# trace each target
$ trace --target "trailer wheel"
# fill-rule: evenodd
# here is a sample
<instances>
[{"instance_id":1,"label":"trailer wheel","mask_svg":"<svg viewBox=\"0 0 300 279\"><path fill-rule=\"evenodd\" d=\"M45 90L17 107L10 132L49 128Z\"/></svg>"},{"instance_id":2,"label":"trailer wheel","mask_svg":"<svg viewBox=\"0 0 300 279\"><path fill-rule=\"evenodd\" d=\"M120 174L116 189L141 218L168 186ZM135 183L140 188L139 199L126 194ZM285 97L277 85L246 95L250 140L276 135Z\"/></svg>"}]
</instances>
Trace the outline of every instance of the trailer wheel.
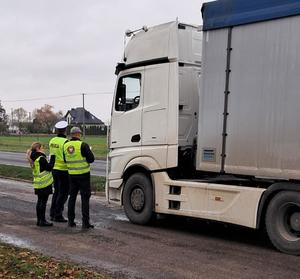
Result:
<instances>
[{"instance_id":1,"label":"trailer wheel","mask_svg":"<svg viewBox=\"0 0 300 279\"><path fill-rule=\"evenodd\" d=\"M277 194L271 201L267 209L266 218L266 228L270 239L272 243L276 248L282 252L294 255L300 255L300 192L284 191Z\"/></svg>"},{"instance_id":2,"label":"trailer wheel","mask_svg":"<svg viewBox=\"0 0 300 279\"><path fill-rule=\"evenodd\" d=\"M131 222L137 224L144 225L150 222L154 216L153 207L153 190L151 182L149 178L145 174L141 173L135 173L129 177L125 184L124 188L123 197L123 203L125 212L127 216Z\"/></svg>"}]
</instances>

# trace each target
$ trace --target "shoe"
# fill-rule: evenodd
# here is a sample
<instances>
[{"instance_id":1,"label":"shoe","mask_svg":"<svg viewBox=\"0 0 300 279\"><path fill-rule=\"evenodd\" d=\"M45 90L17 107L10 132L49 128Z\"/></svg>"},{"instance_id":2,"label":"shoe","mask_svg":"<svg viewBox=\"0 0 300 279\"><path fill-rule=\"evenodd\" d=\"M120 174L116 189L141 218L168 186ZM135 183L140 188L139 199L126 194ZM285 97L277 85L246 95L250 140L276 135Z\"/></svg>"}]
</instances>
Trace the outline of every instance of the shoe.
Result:
<instances>
[{"instance_id":1,"label":"shoe","mask_svg":"<svg viewBox=\"0 0 300 279\"><path fill-rule=\"evenodd\" d=\"M68 227L76 227L76 223L74 221L72 222L68 222Z\"/></svg>"},{"instance_id":2,"label":"shoe","mask_svg":"<svg viewBox=\"0 0 300 279\"><path fill-rule=\"evenodd\" d=\"M93 229L94 227L95 226L89 223L86 224L82 224L82 228L85 229L91 229L89 228Z\"/></svg>"},{"instance_id":3,"label":"shoe","mask_svg":"<svg viewBox=\"0 0 300 279\"><path fill-rule=\"evenodd\" d=\"M45 227L53 226L53 223L47 222L46 220L44 221L40 221L38 225L38 226Z\"/></svg>"},{"instance_id":4,"label":"shoe","mask_svg":"<svg viewBox=\"0 0 300 279\"><path fill-rule=\"evenodd\" d=\"M65 223L69 221L62 216L60 216L58 217L53 218L53 221L56 222Z\"/></svg>"}]
</instances>

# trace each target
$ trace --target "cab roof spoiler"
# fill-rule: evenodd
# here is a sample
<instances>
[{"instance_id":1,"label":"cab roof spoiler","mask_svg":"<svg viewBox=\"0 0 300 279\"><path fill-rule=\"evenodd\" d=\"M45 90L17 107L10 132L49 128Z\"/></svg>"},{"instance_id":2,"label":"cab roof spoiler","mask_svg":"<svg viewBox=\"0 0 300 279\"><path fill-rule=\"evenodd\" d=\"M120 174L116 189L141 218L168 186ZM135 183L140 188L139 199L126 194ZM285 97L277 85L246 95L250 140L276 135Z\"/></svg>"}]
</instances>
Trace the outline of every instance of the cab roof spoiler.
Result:
<instances>
[{"instance_id":1,"label":"cab roof spoiler","mask_svg":"<svg viewBox=\"0 0 300 279\"><path fill-rule=\"evenodd\" d=\"M122 71L128 69L140 67L154 65L158 64L169 63L170 61L168 57L160 57L162 58L157 58L149 60L141 61L134 63L128 64L122 63L118 63L116 67L115 74L117 75Z\"/></svg>"}]
</instances>

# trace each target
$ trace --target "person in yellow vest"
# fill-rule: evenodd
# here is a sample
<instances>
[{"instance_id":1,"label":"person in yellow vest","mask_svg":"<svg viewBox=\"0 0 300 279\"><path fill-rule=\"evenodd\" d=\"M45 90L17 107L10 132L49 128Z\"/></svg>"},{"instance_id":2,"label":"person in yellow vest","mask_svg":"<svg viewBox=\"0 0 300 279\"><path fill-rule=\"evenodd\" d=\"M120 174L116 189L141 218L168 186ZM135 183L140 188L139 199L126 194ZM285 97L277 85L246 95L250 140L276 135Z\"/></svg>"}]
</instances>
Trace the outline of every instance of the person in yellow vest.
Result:
<instances>
[{"instance_id":1,"label":"person in yellow vest","mask_svg":"<svg viewBox=\"0 0 300 279\"><path fill-rule=\"evenodd\" d=\"M46 208L47 203L49 195L52 194L52 187L53 179L51 171L55 162L53 161L49 163L48 162L41 143L35 142L27 152L27 158L32 168L33 182L34 191L38 198L36 206L37 222L37 226L41 226L44 227L48 226L52 226L53 224L47 221L45 216Z\"/></svg>"},{"instance_id":2,"label":"person in yellow vest","mask_svg":"<svg viewBox=\"0 0 300 279\"><path fill-rule=\"evenodd\" d=\"M68 196L69 188L69 180L68 175L67 166L64 160L63 153L63 148L64 144L68 141L66 137L66 131L68 124L66 121L60 121L55 124L55 128L57 132L56 136L50 140L49 144L50 158L55 161L55 163L52 171L54 182L54 192L52 197L52 201L50 211L50 217L52 221L59 222L67 222L67 220L63 217L64 205L67 200Z\"/></svg>"},{"instance_id":3,"label":"person in yellow vest","mask_svg":"<svg viewBox=\"0 0 300 279\"><path fill-rule=\"evenodd\" d=\"M68 203L68 224L71 228L76 226L75 219L75 209L76 199L79 191L81 195L82 209L82 228L87 229L95 227L90 223L89 210L89 202L91 194L90 177L90 163L94 163L94 156L88 144L81 141L81 137L82 133L79 127L73 127L70 132L72 138L64 145L64 151L65 161L67 165L70 179L70 195Z\"/></svg>"}]
</instances>

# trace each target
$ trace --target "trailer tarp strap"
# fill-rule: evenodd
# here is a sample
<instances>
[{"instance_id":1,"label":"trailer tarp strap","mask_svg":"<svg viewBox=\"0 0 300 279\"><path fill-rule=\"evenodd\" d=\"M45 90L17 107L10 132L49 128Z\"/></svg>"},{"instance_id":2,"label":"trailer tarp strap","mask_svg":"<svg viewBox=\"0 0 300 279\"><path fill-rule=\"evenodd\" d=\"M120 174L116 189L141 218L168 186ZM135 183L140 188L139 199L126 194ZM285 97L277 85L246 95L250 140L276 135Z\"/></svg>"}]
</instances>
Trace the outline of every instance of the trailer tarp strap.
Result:
<instances>
[{"instance_id":1,"label":"trailer tarp strap","mask_svg":"<svg viewBox=\"0 0 300 279\"><path fill-rule=\"evenodd\" d=\"M227 48L226 52L227 52L226 71L225 80L224 103L223 122L222 143L221 164L221 168L220 172L225 174L225 170L226 150L226 143L228 134L227 133L227 124L229 112L228 111L228 101L230 92L229 88L230 84L231 64L232 41L232 40L232 28L231 26L228 30Z\"/></svg>"}]
</instances>

